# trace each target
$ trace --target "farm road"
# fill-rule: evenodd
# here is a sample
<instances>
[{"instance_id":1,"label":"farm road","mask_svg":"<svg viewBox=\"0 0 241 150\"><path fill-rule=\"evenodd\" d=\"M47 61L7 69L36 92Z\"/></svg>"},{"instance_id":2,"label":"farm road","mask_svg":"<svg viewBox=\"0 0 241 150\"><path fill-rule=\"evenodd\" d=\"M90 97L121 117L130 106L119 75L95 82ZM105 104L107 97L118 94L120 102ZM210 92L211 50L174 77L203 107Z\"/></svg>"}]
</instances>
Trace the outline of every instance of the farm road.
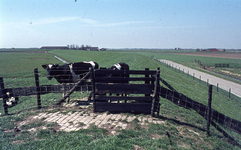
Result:
<instances>
[{"instance_id":1,"label":"farm road","mask_svg":"<svg viewBox=\"0 0 241 150\"><path fill-rule=\"evenodd\" d=\"M190 76L191 75L195 74L195 77L199 78L201 75L201 80L207 82L208 79L209 84L216 85L217 85L218 82L218 87L223 89L227 91L231 88L231 93L236 95L237 96L241 97L241 85L230 81L225 80L221 78L213 76L209 74L196 70L182 65L168 60L160 59L159 60L159 61L165 63L165 64L174 65L172 66L183 71L184 68L184 72L187 73L189 72Z\"/></svg>"}]
</instances>

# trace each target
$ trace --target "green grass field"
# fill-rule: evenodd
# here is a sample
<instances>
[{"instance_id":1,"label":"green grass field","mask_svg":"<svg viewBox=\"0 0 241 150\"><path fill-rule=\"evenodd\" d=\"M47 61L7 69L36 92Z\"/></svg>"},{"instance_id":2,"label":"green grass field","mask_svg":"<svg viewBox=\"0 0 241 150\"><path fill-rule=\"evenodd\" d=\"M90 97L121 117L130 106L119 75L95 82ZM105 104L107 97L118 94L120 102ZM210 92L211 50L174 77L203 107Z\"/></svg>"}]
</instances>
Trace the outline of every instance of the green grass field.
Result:
<instances>
[{"instance_id":1,"label":"green grass field","mask_svg":"<svg viewBox=\"0 0 241 150\"><path fill-rule=\"evenodd\" d=\"M185 52L174 53L172 54L160 52L136 52L138 53L149 57L154 56L159 59L164 59L173 61L191 68L199 70L225 79L228 80L241 84L241 82L236 80L219 75L215 73L214 72L215 72L228 75L238 79L241 79L241 59L220 58L213 57L195 56L184 55L180 55L180 53L184 53ZM229 64L229 68L214 68L215 64ZM203 69L201 69L199 65L195 60L198 60L207 67L211 68L208 70ZM226 73L222 71L228 71L231 73ZM213 72L209 71L210 70L214 71Z\"/></svg>"},{"instance_id":2,"label":"green grass field","mask_svg":"<svg viewBox=\"0 0 241 150\"><path fill-rule=\"evenodd\" d=\"M89 129L69 133L65 132L58 132L58 134L51 133L51 124L47 129L37 131L33 133L27 132L14 133L11 129L13 129L16 122L23 120L30 115L34 115L47 110L33 110L29 108L36 108L36 96L30 97L20 97L21 104L9 109L9 113L18 113L10 116L0 116L0 141L1 149L92 149L134 149L136 145L143 149L241 149L229 143L225 137L211 126L211 137L207 136L205 131L201 130L206 128L206 121L194 111L185 109L177 106L165 99L161 98L160 103L161 103L160 114L166 121L165 125L158 125L150 124L148 129L141 128L129 130L121 130L119 135L109 135L106 130L94 126ZM164 65L151 59L152 56L165 59L174 60L178 58L176 55L163 53L135 52L122 52L110 51L98 52L63 50L51 50L49 54L23 53L19 54L11 53L1 53L0 60L5 63L0 63L0 68L4 68L5 71L0 72L0 76L4 76L4 81L7 87L34 85L33 74L33 69L37 66L41 75L40 80L40 84L57 84L56 81L48 81L45 76L46 72L40 65L47 63L55 63L64 64L52 56L53 54L62 58L69 62L94 61L98 62L99 66L104 67L111 67L114 63L126 62L132 70L143 70L147 67L154 71L160 66L161 74L161 78L164 79L179 92L200 103L207 105L208 91L206 84L202 83L172 69L168 68ZM228 98L228 95L223 95L219 92L213 91L213 101L212 108L230 117L241 121L241 100L235 100ZM55 103L61 96L61 94L49 94L40 96L44 107ZM225 128L224 129L241 144L241 136ZM165 135L167 131L171 134L172 145ZM152 139L151 137L154 133L159 135L159 139ZM188 129L198 132L199 136L189 131ZM176 130L182 128L183 136ZM16 66L13 70L7 69L6 66L12 67ZM82 98L88 96L86 92L81 95ZM77 92L71 99L80 96ZM3 114L3 108L1 107L0 113ZM17 79L11 77L25 77ZM41 122L35 125L36 126L41 125ZM188 60L192 60L193 58L189 57ZM2 106L2 101L0 101L0 106ZM180 57L178 61L182 61ZM28 73L28 77L24 76Z\"/></svg>"}]
</instances>

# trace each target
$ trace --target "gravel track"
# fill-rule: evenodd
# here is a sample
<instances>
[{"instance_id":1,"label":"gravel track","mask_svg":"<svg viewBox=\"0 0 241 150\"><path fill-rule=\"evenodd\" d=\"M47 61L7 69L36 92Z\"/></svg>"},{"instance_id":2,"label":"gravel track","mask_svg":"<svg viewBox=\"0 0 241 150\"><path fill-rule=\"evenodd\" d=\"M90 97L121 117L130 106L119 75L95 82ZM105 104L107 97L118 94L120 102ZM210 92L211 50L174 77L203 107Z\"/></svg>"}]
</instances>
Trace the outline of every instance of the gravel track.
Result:
<instances>
[{"instance_id":1,"label":"gravel track","mask_svg":"<svg viewBox=\"0 0 241 150\"><path fill-rule=\"evenodd\" d=\"M241 85L230 81L228 81L224 79L217 77L211 75L194 69L187 67L169 60L159 59L159 61L166 64L173 65L175 67L180 68L180 70L183 70L184 68L184 72L187 73L189 72L190 75L193 75L195 72L195 77L199 78L201 75L201 80L207 82L208 79L209 84L216 85L218 84L219 88L221 88L229 92L230 87L231 89L231 93L239 97L241 97Z\"/></svg>"}]
</instances>

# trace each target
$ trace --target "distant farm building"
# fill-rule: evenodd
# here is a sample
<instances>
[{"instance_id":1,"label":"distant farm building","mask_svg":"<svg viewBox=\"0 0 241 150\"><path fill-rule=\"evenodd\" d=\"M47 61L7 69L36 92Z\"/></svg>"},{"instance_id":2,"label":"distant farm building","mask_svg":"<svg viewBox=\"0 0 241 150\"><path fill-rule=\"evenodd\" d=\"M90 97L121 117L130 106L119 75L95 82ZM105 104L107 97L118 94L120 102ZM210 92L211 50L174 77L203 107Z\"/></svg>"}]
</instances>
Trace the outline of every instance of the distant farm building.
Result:
<instances>
[{"instance_id":1,"label":"distant farm building","mask_svg":"<svg viewBox=\"0 0 241 150\"><path fill-rule=\"evenodd\" d=\"M106 48L100 48L99 50L99 47L84 46L79 47L77 44L77 46L73 45L68 45L66 46L43 46L39 49L57 49L62 50L60 49L65 50L69 49L72 50L80 50L95 51L106 51Z\"/></svg>"},{"instance_id":2,"label":"distant farm building","mask_svg":"<svg viewBox=\"0 0 241 150\"><path fill-rule=\"evenodd\" d=\"M90 51L99 51L99 48L97 47L87 47L87 50Z\"/></svg>"},{"instance_id":3,"label":"distant farm building","mask_svg":"<svg viewBox=\"0 0 241 150\"><path fill-rule=\"evenodd\" d=\"M214 48L209 50L211 52L219 52L219 50Z\"/></svg>"},{"instance_id":4,"label":"distant farm building","mask_svg":"<svg viewBox=\"0 0 241 150\"><path fill-rule=\"evenodd\" d=\"M43 46L39 49L70 49L66 46Z\"/></svg>"},{"instance_id":5,"label":"distant farm building","mask_svg":"<svg viewBox=\"0 0 241 150\"><path fill-rule=\"evenodd\" d=\"M108 49L104 48L101 48L100 51L106 51Z\"/></svg>"},{"instance_id":6,"label":"distant farm building","mask_svg":"<svg viewBox=\"0 0 241 150\"><path fill-rule=\"evenodd\" d=\"M219 50L215 48L210 48L212 49L203 49L202 52L219 52Z\"/></svg>"}]
</instances>

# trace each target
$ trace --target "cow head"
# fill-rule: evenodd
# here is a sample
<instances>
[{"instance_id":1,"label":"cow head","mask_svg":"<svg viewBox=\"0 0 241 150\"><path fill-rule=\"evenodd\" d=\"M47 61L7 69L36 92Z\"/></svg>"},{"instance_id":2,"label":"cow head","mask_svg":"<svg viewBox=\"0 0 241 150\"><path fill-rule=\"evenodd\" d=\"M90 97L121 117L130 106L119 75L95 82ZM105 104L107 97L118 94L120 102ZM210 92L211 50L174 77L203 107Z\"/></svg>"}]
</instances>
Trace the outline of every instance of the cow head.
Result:
<instances>
[{"instance_id":1,"label":"cow head","mask_svg":"<svg viewBox=\"0 0 241 150\"><path fill-rule=\"evenodd\" d=\"M50 81L56 74L57 76L58 70L57 72L59 65L57 64L46 64L41 66L43 67L43 68L47 70L47 77Z\"/></svg>"},{"instance_id":2,"label":"cow head","mask_svg":"<svg viewBox=\"0 0 241 150\"><path fill-rule=\"evenodd\" d=\"M116 64L111 67L111 70L121 70L122 67L121 66L119 63Z\"/></svg>"}]
</instances>

